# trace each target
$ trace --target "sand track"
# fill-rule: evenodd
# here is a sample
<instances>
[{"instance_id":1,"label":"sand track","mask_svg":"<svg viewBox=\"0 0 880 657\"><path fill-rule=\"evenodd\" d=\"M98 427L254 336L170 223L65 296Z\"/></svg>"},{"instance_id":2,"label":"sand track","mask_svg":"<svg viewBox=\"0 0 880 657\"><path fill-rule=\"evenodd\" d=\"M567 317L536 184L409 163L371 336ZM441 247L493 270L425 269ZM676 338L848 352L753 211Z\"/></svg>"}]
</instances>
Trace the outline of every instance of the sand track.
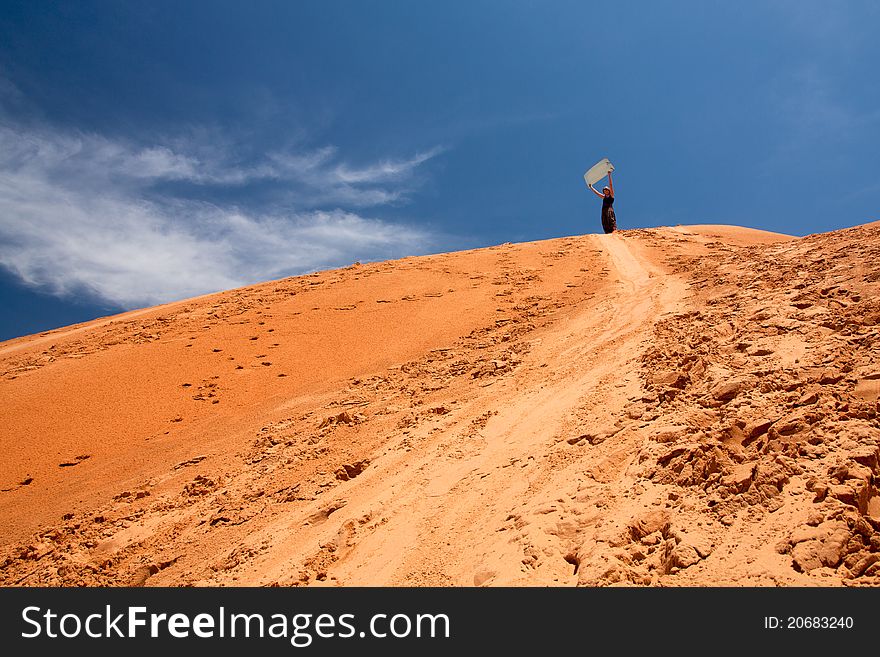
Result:
<instances>
[{"instance_id":1,"label":"sand track","mask_svg":"<svg viewBox=\"0 0 880 657\"><path fill-rule=\"evenodd\" d=\"M258 582L274 581L294 567L303 545L331 545L349 527L358 527L357 536L345 536L346 554L334 562L333 573L339 582L369 585L470 585L474 583L521 584L535 580L521 573L525 542L511 544L508 534L500 532L509 517L536 506L552 504L566 486L571 467L559 475L552 457L554 446L580 429L574 415L580 410L614 406L619 367L636 359L639 343L648 337L653 317L675 306L677 285L650 274L648 266L633 255L625 237L591 237L592 244L609 255L613 268L614 289L601 300L599 310L589 305L542 335L511 378L470 401L469 407L430 444L377 465L344 490L346 506L313 533L310 526L272 550L266 558L271 567L257 566ZM572 568L564 561L566 545L550 572L556 581ZM361 529L358 520L381 516L382 524ZM491 413L478 433L468 429L485 414ZM270 526L265 532L276 537L282 528ZM589 457L581 467L602 466ZM554 374L550 379L542 375L543 368Z\"/></svg>"}]
</instances>

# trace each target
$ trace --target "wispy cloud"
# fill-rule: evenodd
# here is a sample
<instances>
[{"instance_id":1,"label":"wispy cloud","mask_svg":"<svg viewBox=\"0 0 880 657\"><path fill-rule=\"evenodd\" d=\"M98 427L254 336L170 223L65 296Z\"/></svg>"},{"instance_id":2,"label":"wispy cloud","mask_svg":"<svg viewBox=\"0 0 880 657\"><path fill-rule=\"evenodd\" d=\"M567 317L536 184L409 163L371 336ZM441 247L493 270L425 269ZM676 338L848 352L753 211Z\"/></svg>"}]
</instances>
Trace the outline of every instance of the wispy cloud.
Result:
<instances>
[{"instance_id":1,"label":"wispy cloud","mask_svg":"<svg viewBox=\"0 0 880 657\"><path fill-rule=\"evenodd\" d=\"M361 209L402 202L417 184L417 169L441 151L434 149L400 160L386 159L356 167L343 160L333 146L302 152L271 152L245 162L234 159L230 150L193 143L156 144L145 147L97 135L67 132L45 127L0 126L0 264L28 283L61 295L89 293L128 309L354 261L400 256L430 250L437 238L426 230L363 216ZM270 203L260 202L251 189L275 183L284 190ZM199 196L168 192L166 183L179 183L203 189ZM215 187L223 188L223 194L212 195Z\"/></svg>"},{"instance_id":2,"label":"wispy cloud","mask_svg":"<svg viewBox=\"0 0 880 657\"><path fill-rule=\"evenodd\" d=\"M334 174L339 182L345 184L367 184L383 183L399 181L409 176L415 168L443 151L439 146L419 154L409 159L396 161L392 160L386 160L360 168L351 168L343 163L334 168Z\"/></svg>"}]
</instances>

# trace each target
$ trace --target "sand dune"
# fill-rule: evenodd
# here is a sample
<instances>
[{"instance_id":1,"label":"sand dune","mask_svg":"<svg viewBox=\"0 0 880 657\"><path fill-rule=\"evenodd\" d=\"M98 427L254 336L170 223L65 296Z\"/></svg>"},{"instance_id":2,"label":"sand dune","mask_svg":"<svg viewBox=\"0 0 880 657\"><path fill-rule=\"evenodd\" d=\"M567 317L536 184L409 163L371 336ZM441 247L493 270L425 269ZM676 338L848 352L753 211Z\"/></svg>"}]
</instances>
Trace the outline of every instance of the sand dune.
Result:
<instances>
[{"instance_id":1,"label":"sand dune","mask_svg":"<svg viewBox=\"0 0 880 657\"><path fill-rule=\"evenodd\" d=\"M363 265L292 278L133 312L0 344L0 399L3 409L0 482L0 583L7 585L834 585L880 584L880 500L874 480L880 472L880 342L880 223L800 239L732 226L682 226L580 236Z\"/></svg>"}]
</instances>

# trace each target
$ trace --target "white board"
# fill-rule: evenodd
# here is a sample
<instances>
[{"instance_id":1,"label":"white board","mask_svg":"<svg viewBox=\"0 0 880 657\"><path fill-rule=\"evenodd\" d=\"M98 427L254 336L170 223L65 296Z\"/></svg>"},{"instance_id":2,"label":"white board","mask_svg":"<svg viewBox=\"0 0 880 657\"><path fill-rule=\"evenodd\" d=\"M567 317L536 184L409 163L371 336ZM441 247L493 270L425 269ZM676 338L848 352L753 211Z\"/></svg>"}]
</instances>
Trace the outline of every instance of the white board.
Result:
<instances>
[{"instance_id":1,"label":"white board","mask_svg":"<svg viewBox=\"0 0 880 657\"><path fill-rule=\"evenodd\" d=\"M588 170L584 175L585 182L588 186L594 184L611 172L614 171L614 167L608 159L604 158L599 162Z\"/></svg>"}]
</instances>

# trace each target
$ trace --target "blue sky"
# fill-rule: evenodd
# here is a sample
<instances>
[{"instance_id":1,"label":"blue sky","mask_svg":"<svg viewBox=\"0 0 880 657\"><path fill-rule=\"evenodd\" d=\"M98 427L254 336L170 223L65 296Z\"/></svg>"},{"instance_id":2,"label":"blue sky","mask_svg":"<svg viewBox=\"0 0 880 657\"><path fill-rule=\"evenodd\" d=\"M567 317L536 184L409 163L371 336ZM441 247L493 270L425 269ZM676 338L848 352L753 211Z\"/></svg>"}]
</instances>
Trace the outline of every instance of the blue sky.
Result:
<instances>
[{"instance_id":1,"label":"blue sky","mask_svg":"<svg viewBox=\"0 0 880 657\"><path fill-rule=\"evenodd\" d=\"M880 85L876 84L880 6L874 2L354 2L112 2L42 3L6 1L0 10L0 308L0 340L137 307L353 262L600 231L599 202L584 186L582 173L603 156L615 162L618 224L623 228L694 223L730 223L801 235L880 219Z\"/></svg>"}]
</instances>

